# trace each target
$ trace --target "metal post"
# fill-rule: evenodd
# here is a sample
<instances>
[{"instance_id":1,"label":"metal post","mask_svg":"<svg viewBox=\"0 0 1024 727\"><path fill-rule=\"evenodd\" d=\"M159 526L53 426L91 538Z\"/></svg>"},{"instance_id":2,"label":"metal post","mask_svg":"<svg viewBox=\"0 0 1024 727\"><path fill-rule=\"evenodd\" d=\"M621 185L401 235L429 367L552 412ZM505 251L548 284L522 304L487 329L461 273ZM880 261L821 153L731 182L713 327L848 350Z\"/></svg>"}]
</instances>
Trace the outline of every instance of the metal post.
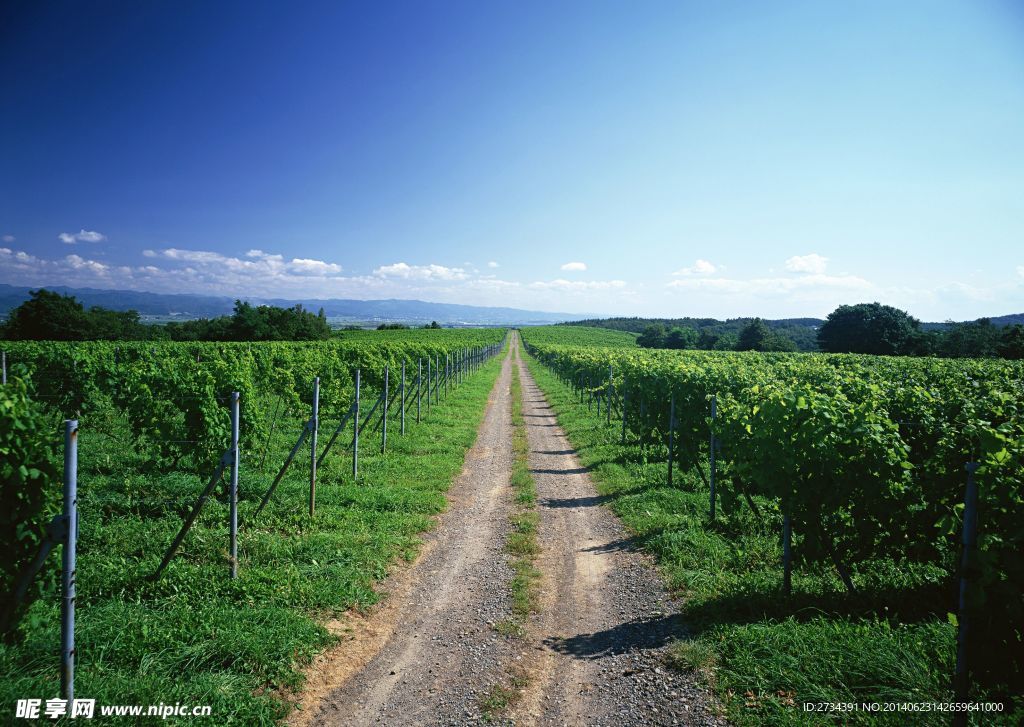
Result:
<instances>
[{"instance_id":1,"label":"metal post","mask_svg":"<svg viewBox=\"0 0 1024 727\"><path fill-rule=\"evenodd\" d=\"M783 590L785 595L790 595L792 588L792 529L790 516L787 513L783 518L783 565L784 569Z\"/></svg>"},{"instance_id":2,"label":"metal post","mask_svg":"<svg viewBox=\"0 0 1024 727\"><path fill-rule=\"evenodd\" d=\"M432 370L432 357L427 357L428 368L427 373L427 395L426 399L427 409L427 416L430 416L431 400Z\"/></svg>"},{"instance_id":3,"label":"metal post","mask_svg":"<svg viewBox=\"0 0 1024 727\"><path fill-rule=\"evenodd\" d=\"M968 475L965 493L962 532L962 543L963 549L961 558L957 650L954 680L954 703L965 703L969 701L970 679L970 659L969 642L971 627L971 617L969 605L970 596L969 592L976 575L975 568L978 533L978 487L974 475L980 463L971 462L966 465ZM967 725L967 711L955 713L953 725Z\"/></svg>"},{"instance_id":4,"label":"metal post","mask_svg":"<svg viewBox=\"0 0 1024 727\"><path fill-rule=\"evenodd\" d=\"M712 430L710 436L709 473L710 497L710 519L714 521L716 514L716 494L715 490L716 468L716 449L717 443L713 428L715 419L717 418L717 396L712 394L711 401L711 410Z\"/></svg>"},{"instance_id":5,"label":"metal post","mask_svg":"<svg viewBox=\"0 0 1024 727\"><path fill-rule=\"evenodd\" d=\"M421 356L418 360L417 387L416 400L416 420L417 424L420 423L421 415L421 404L422 382L422 359Z\"/></svg>"},{"instance_id":6,"label":"metal post","mask_svg":"<svg viewBox=\"0 0 1024 727\"><path fill-rule=\"evenodd\" d=\"M314 381L312 410L310 439L311 445L310 451L311 463L309 499L309 516L313 517L315 510L315 496L317 465L317 451L319 404L320 378L316 377Z\"/></svg>"},{"instance_id":7,"label":"metal post","mask_svg":"<svg viewBox=\"0 0 1024 727\"><path fill-rule=\"evenodd\" d=\"M610 427L611 417L612 400L613 380L613 368L611 364L609 364L609 370L608 389L606 406L607 424Z\"/></svg>"},{"instance_id":8,"label":"metal post","mask_svg":"<svg viewBox=\"0 0 1024 727\"><path fill-rule=\"evenodd\" d=\"M74 640L76 589L77 507L77 454L78 420L65 420L64 453L64 513L67 529L63 550L62 577L63 592L61 630L61 684L63 697L70 702L74 697L74 659L75 655Z\"/></svg>"},{"instance_id":9,"label":"metal post","mask_svg":"<svg viewBox=\"0 0 1024 727\"><path fill-rule=\"evenodd\" d=\"M359 407L360 409L360 370L357 368L355 383L355 400L353 444L353 478L358 477L358 450L359 438L360 416Z\"/></svg>"},{"instance_id":10,"label":"metal post","mask_svg":"<svg viewBox=\"0 0 1024 727\"><path fill-rule=\"evenodd\" d=\"M2 384L6 386L7 380L7 360L6 351L2 351Z\"/></svg>"},{"instance_id":11,"label":"metal post","mask_svg":"<svg viewBox=\"0 0 1024 727\"><path fill-rule=\"evenodd\" d=\"M384 374L383 404L382 423L382 431L381 454L384 454L386 450L387 434L387 420L389 405L389 365L386 364Z\"/></svg>"},{"instance_id":12,"label":"metal post","mask_svg":"<svg viewBox=\"0 0 1024 727\"><path fill-rule=\"evenodd\" d=\"M403 358L402 367L401 392L400 400L401 398L401 434L404 435L406 423L405 419L406 401L405 403L406 387L406 362Z\"/></svg>"},{"instance_id":13,"label":"metal post","mask_svg":"<svg viewBox=\"0 0 1024 727\"><path fill-rule=\"evenodd\" d=\"M229 516L230 538L230 566L231 578L237 578L238 561L237 556L238 516L238 491L240 456L239 448L240 410L239 392L231 392L231 417L232 421L231 448L231 466L229 500L230 512Z\"/></svg>"},{"instance_id":14,"label":"metal post","mask_svg":"<svg viewBox=\"0 0 1024 727\"><path fill-rule=\"evenodd\" d=\"M670 409L668 439L668 486L673 487L673 469L674 447L675 408L675 397L673 392L670 398Z\"/></svg>"},{"instance_id":15,"label":"metal post","mask_svg":"<svg viewBox=\"0 0 1024 727\"><path fill-rule=\"evenodd\" d=\"M622 425L621 444L626 444L627 413L628 399L628 390L624 385L622 401Z\"/></svg>"}]
</instances>

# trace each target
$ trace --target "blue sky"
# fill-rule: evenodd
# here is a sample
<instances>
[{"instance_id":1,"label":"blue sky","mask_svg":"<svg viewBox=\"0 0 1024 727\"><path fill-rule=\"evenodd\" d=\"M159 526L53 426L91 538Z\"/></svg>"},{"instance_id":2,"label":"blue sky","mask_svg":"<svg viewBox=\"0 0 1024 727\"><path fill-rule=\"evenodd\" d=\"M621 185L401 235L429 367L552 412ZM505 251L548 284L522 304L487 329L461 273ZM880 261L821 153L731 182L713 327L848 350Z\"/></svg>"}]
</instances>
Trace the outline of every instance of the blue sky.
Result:
<instances>
[{"instance_id":1,"label":"blue sky","mask_svg":"<svg viewBox=\"0 0 1024 727\"><path fill-rule=\"evenodd\" d=\"M277 3L183 2L5 3L0 21L0 282L283 297L396 297L609 314L779 317L826 314L837 305L880 299L930 321L1024 312L1024 10L1008 0L893 2Z\"/></svg>"}]
</instances>

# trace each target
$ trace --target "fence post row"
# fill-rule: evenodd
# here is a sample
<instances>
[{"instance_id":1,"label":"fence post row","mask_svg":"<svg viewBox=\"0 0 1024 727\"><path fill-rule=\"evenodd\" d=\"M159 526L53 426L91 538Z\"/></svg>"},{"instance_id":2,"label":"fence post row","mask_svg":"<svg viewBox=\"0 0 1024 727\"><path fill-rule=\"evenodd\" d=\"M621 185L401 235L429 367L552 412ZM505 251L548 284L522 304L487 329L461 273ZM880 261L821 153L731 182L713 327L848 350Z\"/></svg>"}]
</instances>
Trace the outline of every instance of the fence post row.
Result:
<instances>
[{"instance_id":1,"label":"fence post row","mask_svg":"<svg viewBox=\"0 0 1024 727\"><path fill-rule=\"evenodd\" d=\"M309 516L313 518L315 511L315 497L317 466L317 447L319 412L320 378L315 376L313 388L312 414L310 422L310 439L311 443L310 452L310 460L311 464L309 494Z\"/></svg>"},{"instance_id":2,"label":"fence post row","mask_svg":"<svg viewBox=\"0 0 1024 727\"><path fill-rule=\"evenodd\" d=\"M76 559L78 526L77 463L78 420L64 420L63 512L50 523L38 554L18 580L7 612L0 615L5 627L53 547L62 544L61 663L61 694L70 703L74 697L75 637L75 612L77 572ZM231 442L228 450L223 453L214 472L151 578L157 579L175 555L206 501L222 478L225 469L230 468L229 497L230 576L234 579L238 574L238 491L240 468L240 392L231 392ZM311 517L315 511L320 378L316 377L313 384L312 415L253 516L263 509L306 438L310 437L310 476L309 509ZM353 443L353 476L358 476L358 445L360 425L361 370L357 369L355 379L355 401L329 442L325 455L350 416L354 420ZM464 382L467 366L471 365L471 354L466 348L457 360L447 355L444 380L440 379L439 358L436 370L435 403L442 384L446 394L452 385L452 375ZM389 367L385 366L384 393L378 403L384 401L382 453L386 447L389 377ZM403 360L400 392L402 433L405 433L406 364ZM417 422L420 418L422 387L422 357L418 361L416 397L417 401ZM4 350L0 355L0 382L7 384L7 356ZM120 350L115 349L115 364ZM428 357L428 380L431 361Z\"/></svg>"},{"instance_id":3,"label":"fence post row","mask_svg":"<svg viewBox=\"0 0 1024 727\"><path fill-rule=\"evenodd\" d=\"M230 546L229 550L231 579L237 578L238 564L237 544L238 540L238 492L240 457L239 445L240 423L240 397L239 392L231 392L231 463L229 501L229 514Z\"/></svg>"}]
</instances>

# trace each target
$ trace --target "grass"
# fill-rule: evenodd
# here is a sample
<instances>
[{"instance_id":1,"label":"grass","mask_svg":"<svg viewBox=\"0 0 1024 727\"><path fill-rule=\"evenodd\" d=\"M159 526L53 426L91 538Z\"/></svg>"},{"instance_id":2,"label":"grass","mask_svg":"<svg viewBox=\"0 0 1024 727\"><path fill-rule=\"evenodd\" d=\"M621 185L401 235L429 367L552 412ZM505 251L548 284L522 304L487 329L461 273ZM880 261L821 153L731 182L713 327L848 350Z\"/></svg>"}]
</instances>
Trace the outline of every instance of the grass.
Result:
<instances>
[{"instance_id":1,"label":"grass","mask_svg":"<svg viewBox=\"0 0 1024 727\"><path fill-rule=\"evenodd\" d=\"M506 549L514 557L511 564L515 574L510 586L513 600L513 617L521 626L531 614L538 610L538 591L540 575L533 563L540 551L537 536L539 517L536 511L536 487L528 463L529 448L522 410L521 383L518 368L513 365L511 388L513 434L512 438L513 462L510 482L516 493L516 500L519 510L511 516L512 531L507 540Z\"/></svg>"},{"instance_id":2,"label":"grass","mask_svg":"<svg viewBox=\"0 0 1024 727\"><path fill-rule=\"evenodd\" d=\"M540 548L537 538L539 519L536 509L536 487L528 463L529 448L522 410L521 384L518 367L512 364L511 405L513 462L510 482L516 494L517 511L510 516L512 528L506 542L506 550L512 557L511 564L514 574L509 586L512 602L512 616L495 624L495 630L504 636L519 637L523 636L528 618L539 610L539 583L541 575L534 564ZM510 674L512 688L497 684L480 702L481 711L487 721L494 719L518 699L527 683L527 678L518 673Z\"/></svg>"},{"instance_id":3,"label":"grass","mask_svg":"<svg viewBox=\"0 0 1024 727\"><path fill-rule=\"evenodd\" d=\"M265 471L258 471L259 453L243 453L240 487L239 578L228 578L227 502L220 488L210 501L159 581L149 579L206 481L193 473L148 471L145 455L132 446L123 422L112 415L102 426L83 417L79 448L80 533L78 571L76 696L98 700L96 704L210 704L213 708L208 724L270 725L285 716L302 681L302 667L335 640L322 623L350 609L366 609L379 599L374 587L396 559L414 559L420 542L418 536L446 506L445 492L461 469L466 451L472 445L501 362L494 358L437 406L422 424L409 423L403 437L396 419L389 423L388 453L379 454L380 437L366 432L361 440L359 480L352 481L350 456L336 448L319 469L316 517L308 519L308 449L297 459L263 514L251 516L302 425L300 417L283 419L271 441ZM59 603L55 592L35 603L21 624L21 643L0 646L0 703L13 710L16 699L58 696ZM333 423L321 420L322 434Z\"/></svg>"},{"instance_id":4,"label":"grass","mask_svg":"<svg viewBox=\"0 0 1024 727\"><path fill-rule=\"evenodd\" d=\"M570 389L545 367L527 357L532 374L558 415L558 420L611 508L619 515L639 545L654 555L667 585L685 599L683 614L689 632L671 648L671 661L677 667L695 671L712 690L730 720L741 725L880 724L948 725L951 715L941 712L848 713L825 714L802 711L803 702L950 702L956 632L946 616L955 604L947 563L926 565L889 561L862 563L853 570L858 593L849 596L831 569L797 569L792 596L781 594L781 520L771 502L759 501L763 522L740 501L730 508L723 500L715 523L708 520L709 493L698 473L675 470L675 488L668 488L664 451L620 443L621 428L577 403ZM1014 713L971 715L972 724L1018 724L1021 718L1019 704ZM972 699L986 701L981 692Z\"/></svg>"}]
</instances>

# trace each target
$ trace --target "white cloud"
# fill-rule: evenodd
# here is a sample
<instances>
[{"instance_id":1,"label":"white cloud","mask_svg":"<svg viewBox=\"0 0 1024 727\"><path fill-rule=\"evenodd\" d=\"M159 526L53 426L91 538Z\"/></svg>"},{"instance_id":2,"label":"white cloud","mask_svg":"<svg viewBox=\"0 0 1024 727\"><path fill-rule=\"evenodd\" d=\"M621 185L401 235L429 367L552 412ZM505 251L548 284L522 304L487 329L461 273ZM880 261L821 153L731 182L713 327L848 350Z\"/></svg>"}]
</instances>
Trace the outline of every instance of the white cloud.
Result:
<instances>
[{"instance_id":1,"label":"white cloud","mask_svg":"<svg viewBox=\"0 0 1024 727\"><path fill-rule=\"evenodd\" d=\"M495 261L490 261L487 263L487 267L493 269L500 267L499 265L500 264Z\"/></svg>"},{"instance_id":2,"label":"white cloud","mask_svg":"<svg viewBox=\"0 0 1024 727\"><path fill-rule=\"evenodd\" d=\"M814 253L802 256L795 256L788 258L785 262L786 269L792 272L806 273L819 275L824 273L826 269L828 258L822 256Z\"/></svg>"},{"instance_id":3,"label":"white cloud","mask_svg":"<svg viewBox=\"0 0 1024 727\"><path fill-rule=\"evenodd\" d=\"M734 295L740 294L769 296L814 291L866 291L874 287L870 282L860 277L849 275L834 276L815 274L810 274L797 277L781 277L757 278L745 280L724 278L681 279L672 281L666 285L671 288Z\"/></svg>"},{"instance_id":4,"label":"white cloud","mask_svg":"<svg viewBox=\"0 0 1024 727\"><path fill-rule=\"evenodd\" d=\"M293 258L289 264L289 269L296 274L319 275L332 275L340 273L343 269L340 265L319 260L311 259Z\"/></svg>"},{"instance_id":5,"label":"white cloud","mask_svg":"<svg viewBox=\"0 0 1024 727\"><path fill-rule=\"evenodd\" d=\"M719 268L707 260L699 259L690 267L682 268L672 273L673 276L703 276L710 275L716 272Z\"/></svg>"},{"instance_id":6,"label":"white cloud","mask_svg":"<svg viewBox=\"0 0 1024 727\"><path fill-rule=\"evenodd\" d=\"M575 272L586 271L587 267L585 263L581 262L569 262L562 265L560 269L564 271L570 271Z\"/></svg>"},{"instance_id":7,"label":"white cloud","mask_svg":"<svg viewBox=\"0 0 1024 727\"><path fill-rule=\"evenodd\" d=\"M571 281L563 279L557 279L550 281L537 281L529 284L530 288L541 290L557 290L569 292L577 292L616 289L625 287L626 283L620 280L602 281Z\"/></svg>"},{"instance_id":8,"label":"white cloud","mask_svg":"<svg viewBox=\"0 0 1024 727\"><path fill-rule=\"evenodd\" d=\"M84 259L77 255L73 254L65 257L65 260L72 269L79 270L87 270L102 275L106 275L110 267L97 261Z\"/></svg>"},{"instance_id":9,"label":"white cloud","mask_svg":"<svg viewBox=\"0 0 1024 727\"><path fill-rule=\"evenodd\" d=\"M465 280L468 276L463 268L451 268L435 264L425 265L410 265L404 262L399 262L389 265L382 266L374 270L374 275L386 278L399 278L407 280L427 280L450 281Z\"/></svg>"},{"instance_id":10,"label":"white cloud","mask_svg":"<svg viewBox=\"0 0 1024 727\"><path fill-rule=\"evenodd\" d=\"M1020 265L1022 266L1017 266L1016 270L1018 275L1023 278L1024 278L1024 265Z\"/></svg>"},{"instance_id":11,"label":"white cloud","mask_svg":"<svg viewBox=\"0 0 1024 727\"><path fill-rule=\"evenodd\" d=\"M65 244L75 244L78 242L100 242L106 239L106 236L96 231L89 231L82 229L77 233L71 233L63 232L58 235L58 239Z\"/></svg>"},{"instance_id":12,"label":"white cloud","mask_svg":"<svg viewBox=\"0 0 1024 727\"><path fill-rule=\"evenodd\" d=\"M10 243L15 242L16 239L14 235L7 234L2 237L3 242Z\"/></svg>"}]
</instances>

